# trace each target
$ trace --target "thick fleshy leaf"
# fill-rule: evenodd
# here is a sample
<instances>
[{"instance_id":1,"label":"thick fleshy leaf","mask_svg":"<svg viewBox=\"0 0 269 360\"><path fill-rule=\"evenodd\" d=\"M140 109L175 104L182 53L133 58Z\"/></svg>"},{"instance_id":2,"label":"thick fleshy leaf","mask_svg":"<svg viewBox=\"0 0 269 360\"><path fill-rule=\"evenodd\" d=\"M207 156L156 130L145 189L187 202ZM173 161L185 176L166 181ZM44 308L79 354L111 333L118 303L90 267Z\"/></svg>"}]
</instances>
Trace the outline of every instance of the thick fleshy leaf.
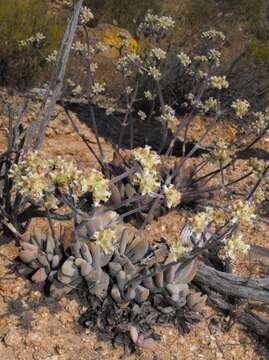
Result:
<instances>
[{"instance_id":1,"label":"thick fleshy leaf","mask_svg":"<svg viewBox=\"0 0 269 360\"><path fill-rule=\"evenodd\" d=\"M41 268L39 269L32 275L31 280L36 283L41 283L45 282L45 281L47 278L47 274L45 268Z\"/></svg>"},{"instance_id":2,"label":"thick fleshy leaf","mask_svg":"<svg viewBox=\"0 0 269 360\"><path fill-rule=\"evenodd\" d=\"M195 276L197 272L197 268L198 260L196 259L194 259L187 265L182 269L180 271L179 268L176 272L174 282L178 284L187 284L191 282Z\"/></svg>"},{"instance_id":3,"label":"thick fleshy leaf","mask_svg":"<svg viewBox=\"0 0 269 360\"><path fill-rule=\"evenodd\" d=\"M36 250L31 251L29 250L23 250L19 252L19 256L22 261L27 264L31 263L32 261L36 259L38 254Z\"/></svg>"}]
</instances>

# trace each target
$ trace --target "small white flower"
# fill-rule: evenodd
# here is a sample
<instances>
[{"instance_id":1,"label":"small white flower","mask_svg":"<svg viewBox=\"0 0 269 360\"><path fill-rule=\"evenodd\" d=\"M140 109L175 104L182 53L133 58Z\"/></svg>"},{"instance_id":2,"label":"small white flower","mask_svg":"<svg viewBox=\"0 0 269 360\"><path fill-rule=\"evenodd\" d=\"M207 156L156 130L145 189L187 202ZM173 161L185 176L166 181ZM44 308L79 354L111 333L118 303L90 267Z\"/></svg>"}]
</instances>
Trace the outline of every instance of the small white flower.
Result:
<instances>
[{"instance_id":1,"label":"small white flower","mask_svg":"<svg viewBox=\"0 0 269 360\"><path fill-rule=\"evenodd\" d=\"M186 67L190 65L191 64L191 60L189 56L183 52L182 52L176 56L178 57L178 58L183 66Z\"/></svg>"},{"instance_id":2,"label":"small white flower","mask_svg":"<svg viewBox=\"0 0 269 360\"><path fill-rule=\"evenodd\" d=\"M157 58L159 60L164 60L166 57L166 52L160 48L154 48L151 50L151 54Z\"/></svg>"},{"instance_id":3,"label":"small white flower","mask_svg":"<svg viewBox=\"0 0 269 360\"><path fill-rule=\"evenodd\" d=\"M145 195L154 196L160 185L158 181L157 173L148 169L145 168L142 173L137 173L135 174L136 178L136 180L139 184L139 188L143 196Z\"/></svg>"},{"instance_id":4,"label":"small white flower","mask_svg":"<svg viewBox=\"0 0 269 360\"><path fill-rule=\"evenodd\" d=\"M193 59L198 62L205 63L209 61L209 59L204 55L196 55L198 56L194 56Z\"/></svg>"},{"instance_id":5,"label":"small white flower","mask_svg":"<svg viewBox=\"0 0 269 360\"><path fill-rule=\"evenodd\" d=\"M139 110L137 114L138 114L139 118L143 121L145 120L147 116L146 116L145 112L144 112L141 110Z\"/></svg>"},{"instance_id":6,"label":"small white flower","mask_svg":"<svg viewBox=\"0 0 269 360\"><path fill-rule=\"evenodd\" d=\"M230 258L232 261L236 260L237 253L240 253L245 254L249 251L250 247L247 243L246 245L242 239L243 237L242 233L238 233L240 234L235 235L229 239L226 243L225 248L226 256Z\"/></svg>"},{"instance_id":7,"label":"small white flower","mask_svg":"<svg viewBox=\"0 0 269 360\"><path fill-rule=\"evenodd\" d=\"M229 82L227 81L225 76L213 76L210 78L211 86L214 88L216 88L220 90L229 87Z\"/></svg>"},{"instance_id":8,"label":"small white flower","mask_svg":"<svg viewBox=\"0 0 269 360\"><path fill-rule=\"evenodd\" d=\"M149 66L148 71L148 73L153 79L158 80L161 78L161 72L154 66Z\"/></svg>"},{"instance_id":9,"label":"small white flower","mask_svg":"<svg viewBox=\"0 0 269 360\"><path fill-rule=\"evenodd\" d=\"M126 92L129 96L133 91L133 88L129 86L127 86L126 91Z\"/></svg>"},{"instance_id":10,"label":"small white flower","mask_svg":"<svg viewBox=\"0 0 269 360\"><path fill-rule=\"evenodd\" d=\"M148 146L143 147L145 148L137 148L132 151L134 152L132 152L135 159L140 162L140 164L145 168L143 169L147 169L150 171L155 171L156 168L158 164L160 164L161 161L159 156L155 151L151 151L151 148Z\"/></svg>"},{"instance_id":11,"label":"small white flower","mask_svg":"<svg viewBox=\"0 0 269 360\"><path fill-rule=\"evenodd\" d=\"M90 69L93 74L98 68L98 64L96 63L91 63L90 65Z\"/></svg>"},{"instance_id":12,"label":"small white flower","mask_svg":"<svg viewBox=\"0 0 269 360\"><path fill-rule=\"evenodd\" d=\"M170 107L169 105L165 105L164 109L164 113L161 116L161 120L165 121L166 122L174 122L176 119L175 114L175 110Z\"/></svg>"},{"instance_id":13,"label":"small white flower","mask_svg":"<svg viewBox=\"0 0 269 360\"><path fill-rule=\"evenodd\" d=\"M218 102L216 98L211 97L206 100L205 101L203 105L203 109L205 112L205 113L210 111L211 110L217 111L218 106Z\"/></svg>"},{"instance_id":14,"label":"small white flower","mask_svg":"<svg viewBox=\"0 0 269 360\"><path fill-rule=\"evenodd\" d=\"M222 40L223 41L224 41L226 37L225 36L222 32L214 30L210 30L202 33L202 38L209 39L209 40L213 40L218 38Z\"/></svg>"},{"instance_id":15,"label":"small white flower","mask_svg":"<svg viewBox=\"0 0 269 360\"><path fill-rule=\"evenodd\" d=\"M198 79L204 79L208 77L208 73L201 70L198 70L196 75Z\"/></svg>"},{"instance_id":16,"label":"small white flower","mask_svg":"<svg viewBox=\"0 0 269 360\"><path fill-rule=\"evenodd\" d=\"M248 101L246 100L242 100L238 99L234 101L231 106L235 111L237 117L241 119L249 112L250 105Z\"/></svg>"},{"instance_id":17,"label":"small white flower","mask_svg":"<svg viewBox=\"0 0 269 360\"><path fill-rule=\"evenodd\" d=\"M84 6L83 8L82 6L81 13L79 18L79 22L81 25L85 25L91 21L94 17L94 16L90 8Z\"/></svg>"},{"instance_id":18,"label":"small white flower","mask_svg":"<svg viewBox=\"0 0 269 360\"><path fill-rule=\"evenodd\" d=\"M55 50L53 52L46 57L46 61L49 63L55 63L57 58L58 52L59 51Z\"/></svg>"},{"instance_id":19,"label":"small white flower","mask_svg":"<svg viewBox=\"0 0 269 360\"><path fill-rule=\"evenodd\" d=\"M105 83L101 83L103 84L96 82L92 87L92 94L96 96L97 96L104 92L105 90Z\"/></svg>"},{"instance_id":20,"label":"small white flower","mask_svg":"<svg viewBox=\"0 0 269 360\"><path fill-rule=\"evenodd\" d=\"M144 95L147 100L152 100L153 98L153 97L152 93L148 90L146 91L144 91Z\"/></svg>"},{"instance_id":21,"label":"small white flower","mask_svg":"<svg viewBox=\"0 0 269 360\"><path fill-rule=\"evenodd\" d=\"M63 4L69 7L72 7L73 5L73 0L63 0Z\"/></svg>"},{"instance_id":22,"label":"small white flower","mask_svg":"<svg viewBox=\"0 0 269 360\"><path fill-rule=\"evenodd\" d=\"M82 92L82 87L79 85L78 85L72 90L72 94L75 96L80 95Z\"/></svg>"},{"instance_id":23,"label":"small white flower","mask_svg":"<svg viewBox=\"0 0 269 360\"><path fill-rule=\"evenodd\" d=\"M82 53L86 53L87 51L87 45L82 43L82 42L78 40L78 41L75 42L72 46L72 50L76 51L74 52Z\"/></svg>"},{"instance_id":24,"label":"small white flower","mask_svg":"<svg viewBox=\"0 0 269 360\"><path fill-rule=\"evenodd\" d=\"M71 87L75 87L76 84L75 83L72 79L67 79L67 84Z\"/></svg>"},{"instance_id":25,"label":"small white flower","mask_svg":"<svg viewBox=\"0 0 269 360\"><path fill-rule=\"evenodd\" d=\"M43 33L37 32L39 33L36 33L35 37L35 41L38 43L39 43L46 39L46 38Z\"/></svg>"},{"instance_id":26,"label":"small white flower","mask_svg":"<svg viewBox=\"0 0 269 360\"><path fill-rule=\"evenodd\" d=\"M175 22L171 17L167 16L161 16L155 15L150 12L148 12L145 18L145 21L139 27L140 30L146 29L150 28L153 31L159 33L159 32L164 30L166 31L171 29L175 26Z\"/></svg>"},{"instance_id":27,"label":"small white flower","mask_svg":"<svg viewBox=\"0 0 269 360\"><path fill-rule=\"evenodd\" d=\"M166 202L167 207L170 208L177 207L180 203L182 198L181 193L177 190L173 184L171 184L168 186L164 185L163 189L164 191Z\"/></svg>"},{"instance_id":28,"label":"small white flower","mask_svg":"<svg viewBox=\"0 0 269 360\"><path fill-rule=\"evenodd\" d=\"M220 64L220 62L221 52L215 49L211 49L208 53L208 59L209 59L215 62L218 67Z\"/></svg>"}]
</instances>

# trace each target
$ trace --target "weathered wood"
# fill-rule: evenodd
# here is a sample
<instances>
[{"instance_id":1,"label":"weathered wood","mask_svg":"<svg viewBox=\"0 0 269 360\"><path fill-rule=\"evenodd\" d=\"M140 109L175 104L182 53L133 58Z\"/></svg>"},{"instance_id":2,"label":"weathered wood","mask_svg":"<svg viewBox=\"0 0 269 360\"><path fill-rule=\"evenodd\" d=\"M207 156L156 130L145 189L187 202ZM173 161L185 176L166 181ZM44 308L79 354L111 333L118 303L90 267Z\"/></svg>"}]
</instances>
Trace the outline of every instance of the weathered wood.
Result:
<instances>
[{"instance_id":1,"label":"weathered wood","mask_svg":"<svg viewBox=\"0 0 269 360\"><path fill-rule=\"evenodd\" d=\"M26 141L29 147L31 143L34 139L34 149L38 149L41 145L44 137L45 131L49 123L54 110L55 104L59 99L62 89L65 72L77 26L79 16L82 5L84 0L77 0L74 6L72 17L68 21L66 28L58 54L56 62L51 77L49 87L46 94L37 118L37 120L33 122L29 128Z\"/></svg>"},{"instance_id":2,"label":"weathered wood","mask_svg":"<svg viewBox=\"0 0 269 360\"><path fill-rule=\"evenodd\" d=\"M256 245L251 245L251 247L249 253L249 257L251 261L254 261L261 265L268 266L269 266L269 249Z\"/></svg>"},{"instance_id":3,"label":"weathered wood","mask_svg":"<svg viewBox=\"0 0 269 360\"><path fill-rule=\"evenodd\" d=\"M259 302L263 304L269 304L269 278L259 279L244 279L233 274L221 272L214 269L201 263L200 262L194 282L208 295L208 298L212 305L223 311L233 314L235 321L241 323L251 331L261 336L268 338L269 336L269 321L265 320L269 316L265 313L265 319L253 313L247 305L245 309L238 310L238 313L234 314L234 305L229 302L231 296L255 302ZM262 312L258 313L262 316Z\"/></svg>"},{"instance_id":4,"label":"weathered wood","mask_svg":"<svg viewBox=\"0 0 269 360\"><path fill-rule=\"evenodd\" d=\"M243 311L238 317L238 322L239 322L252 331L261 336L263 336L267 338L269 337L269 321L264 320L258 316L252 313L249 313L245 311Z\"/></svg>"},{"instance_id":5,"label":"weathered wood","mask_svg":"<svg viewBox=\"0 0 269 360\"><path fill-rule=\"evenodd\" d=\"M210 288L214 290L223 295L229 296L233 296L246 299L248 300L264 302L264 303L269 304L269 278L253 279L244 279L240 277L233 274L221 272L201 263L200 262L198 269L197 274L195 278L195 282L202 285L206 284Z\"/></svg>"},{"instance_id":6,"label":"weathered wood","mask_svg":"<svg viewBox=\"0 0 269 360\"><path fill-rule=\"evenodd\" d=\"M234 318L234 321L236 321L243 325L252 332L264 337L269 338L269 321L266 321L260 317L248 310L243 310L235 314L233 310L234 306L225 300L223 296L211 290L206 286L201 286L201 287L208 297L210 304L214 307L226 313L233 314Z\"/></svg>"}]
</instances>

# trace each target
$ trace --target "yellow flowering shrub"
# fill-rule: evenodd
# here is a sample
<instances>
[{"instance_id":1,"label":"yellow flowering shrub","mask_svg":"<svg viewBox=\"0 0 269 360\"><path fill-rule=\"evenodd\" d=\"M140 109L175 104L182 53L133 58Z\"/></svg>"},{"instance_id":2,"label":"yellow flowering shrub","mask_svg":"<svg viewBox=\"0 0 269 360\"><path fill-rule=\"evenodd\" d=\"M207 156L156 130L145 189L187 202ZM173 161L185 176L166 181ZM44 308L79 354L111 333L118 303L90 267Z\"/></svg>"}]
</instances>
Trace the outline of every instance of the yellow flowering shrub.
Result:
<instances>
[{"instance_id":1,"label":"yellow flowering shrub","mask_svg":"<svg viewBox=\"0 0 269 360\"><path fill-rule=\"evenodd\" d=\"M125 33L121 32L114 34L110 31L107 31L107 32L104 38L104 43L109 46L113 49L117 50L117 51L123 48L128 52L135 54L138 52L138 43L134 38L130 37Z\"/></svg>"}]
</instances>

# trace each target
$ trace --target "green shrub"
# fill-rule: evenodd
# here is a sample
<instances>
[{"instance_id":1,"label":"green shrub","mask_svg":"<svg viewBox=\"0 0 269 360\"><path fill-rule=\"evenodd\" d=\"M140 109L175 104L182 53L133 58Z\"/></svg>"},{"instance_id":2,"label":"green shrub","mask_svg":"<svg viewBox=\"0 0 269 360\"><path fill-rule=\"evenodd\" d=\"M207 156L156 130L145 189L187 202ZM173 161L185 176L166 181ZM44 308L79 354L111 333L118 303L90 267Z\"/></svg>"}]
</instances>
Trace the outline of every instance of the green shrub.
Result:
<instances>
[{"instance_id":1,"label":"green shrub","mask_svg":"<svg viewBox=\"0 0 269 360\"><path fill-rule=\"evenodd\" d=\"M46 3L42 0L0 0L0 85L15 86L19 88L36 85L46 77L47 69L46 57L55 49L57 49L64 30L64 25L63 18L59 16L57 17L49 12ZM23 48L19 46L20 42L35 36L38 32L45 36L44 40L38 44L32 42L29 47Z\"/></svg>"},{"instance_id":2,"label":"green shrub","mask_svg":"<svg viewBox=\"0 0 269 360\"><path fill-rule=\"evenodd\" d=\"M253 40L252 40L249 46L250 52L253 57L260 63L264 63L265 65L269 66L269 40L268 40L264 42L259 42L255 39Z\"/></svg>"}]
</instances>

